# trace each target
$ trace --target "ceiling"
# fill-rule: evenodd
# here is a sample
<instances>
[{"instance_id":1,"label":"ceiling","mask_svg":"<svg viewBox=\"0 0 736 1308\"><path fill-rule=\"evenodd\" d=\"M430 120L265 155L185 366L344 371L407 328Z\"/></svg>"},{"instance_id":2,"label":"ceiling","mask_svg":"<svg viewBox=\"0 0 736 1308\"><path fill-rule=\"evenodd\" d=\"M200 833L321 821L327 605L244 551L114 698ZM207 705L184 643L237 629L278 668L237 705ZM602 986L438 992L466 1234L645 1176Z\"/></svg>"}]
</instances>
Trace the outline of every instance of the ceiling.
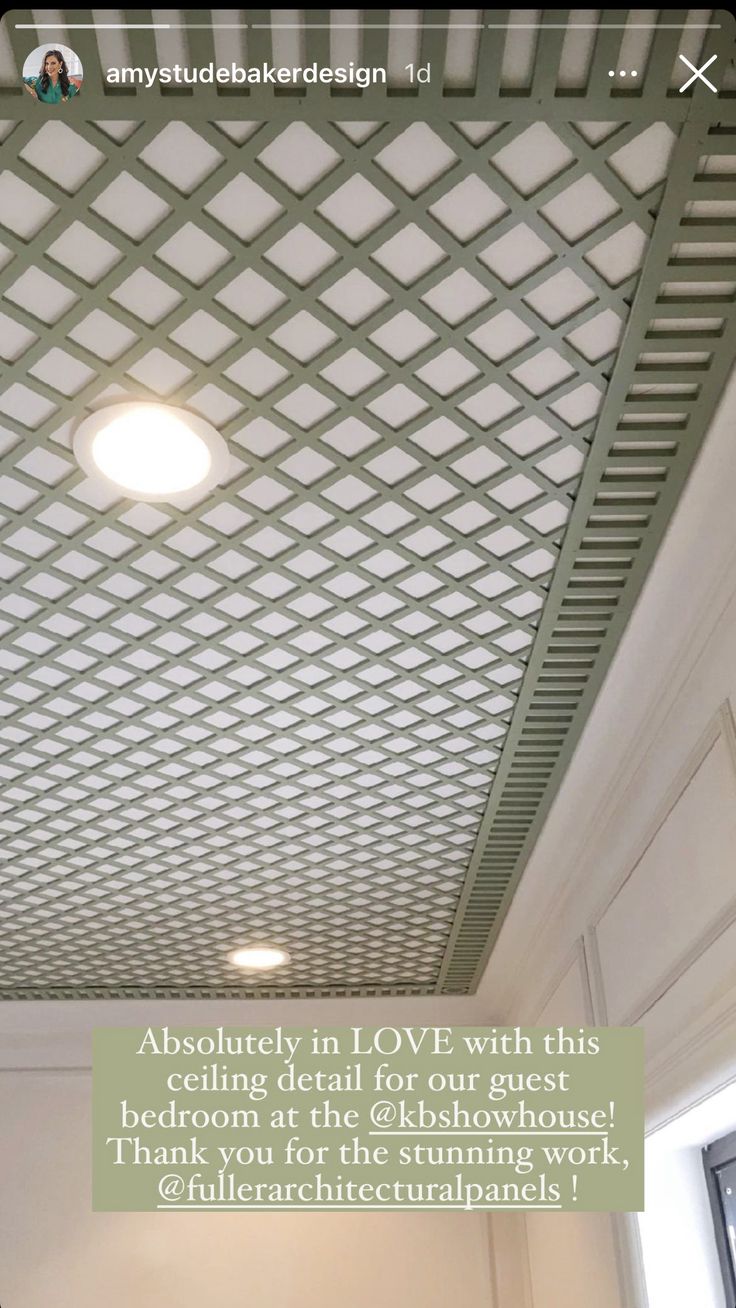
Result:
<instances>
[{"instance_id":1,"label":"ceiling","mask_svg":"<svg viewBox=\"0 0 736 1308\"><path fill-rule=\"evenodd\" d=\"M510 30L496 11L390 11L364 27L357 11L134 11L136 22L168 22L159 33L58 29L56 12L14 10L3 31L0 289L0 515L0 997L463 994L471 992L695 456L728 372L734 297L736 130L732 18L719 11L665 11L657 32L604 13L600 32L570 26L567 11L513 11ZM173 402L208 418L228 441L231 465L217 490L183 505L131 503L83 475L70 449L74 427L87 412L119 398ZM97 66L233 59L365 61L389 66L391 85L341 97L322 90L114 94L102 85ZM16 70L32 47L56 40L75 47L86 66L83 94L54 116L18 91ZM226 961L235 946L264 941L286 947L292 960L276 979L249 980ZM682 95L682 51L699 64L718 52L718 96L698 81ZM404 63L428 58L443 73L416 94L405 85ZM635 90L607 74L623 64L639 69ZM73 11L74 22L91 24L97 11Z\"/></svg>"}]
</instances>

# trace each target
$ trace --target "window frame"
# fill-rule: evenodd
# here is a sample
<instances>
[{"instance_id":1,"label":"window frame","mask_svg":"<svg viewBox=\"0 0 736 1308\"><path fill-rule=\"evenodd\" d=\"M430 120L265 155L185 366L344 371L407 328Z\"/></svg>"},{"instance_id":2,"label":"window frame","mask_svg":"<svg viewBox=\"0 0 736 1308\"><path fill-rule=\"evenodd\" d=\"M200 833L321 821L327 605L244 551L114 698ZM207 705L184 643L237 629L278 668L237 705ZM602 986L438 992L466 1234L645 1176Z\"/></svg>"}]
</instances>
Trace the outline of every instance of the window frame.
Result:
<instances>
[{"instance_id":1,"label":"window frame","mask_svg":"<svg viewBox=\"0 0 736 1308\"><path fill-rule=\"evenodd\" d=\"M715 1238L723 1282L724 1291L728 1308L736 1308L736 1259L732 1254L728 1240L726 1216L723 1209L717 1173L720 1168L731 1162L736 1162L736 1130L716 1140L702 1149L702 1158L711 1210Z\"/></svg>"}]
</instances>

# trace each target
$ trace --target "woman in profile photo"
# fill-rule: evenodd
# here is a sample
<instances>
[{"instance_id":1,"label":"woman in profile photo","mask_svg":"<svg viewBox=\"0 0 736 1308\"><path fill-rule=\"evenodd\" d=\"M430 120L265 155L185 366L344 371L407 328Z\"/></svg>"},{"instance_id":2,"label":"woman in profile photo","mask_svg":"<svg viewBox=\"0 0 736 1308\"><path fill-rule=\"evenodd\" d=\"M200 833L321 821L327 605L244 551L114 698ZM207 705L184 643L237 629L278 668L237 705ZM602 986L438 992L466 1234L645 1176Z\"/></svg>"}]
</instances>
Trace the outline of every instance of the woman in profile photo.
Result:
<instances>
[{"instance_id":1,"label":"woman in profile photo","mask_svg":"<svg viewBox=\"0 0 736 1308\"><path fill-rule=\"evenodd\" d=\"M41 102L49 104L65 103L79 92L79 88L70 79L67 65L62 52L57 49L50 49L44 55L40 72L37 77L24 77L24 87L28 93Z\"/></svg>"}]
</instances>

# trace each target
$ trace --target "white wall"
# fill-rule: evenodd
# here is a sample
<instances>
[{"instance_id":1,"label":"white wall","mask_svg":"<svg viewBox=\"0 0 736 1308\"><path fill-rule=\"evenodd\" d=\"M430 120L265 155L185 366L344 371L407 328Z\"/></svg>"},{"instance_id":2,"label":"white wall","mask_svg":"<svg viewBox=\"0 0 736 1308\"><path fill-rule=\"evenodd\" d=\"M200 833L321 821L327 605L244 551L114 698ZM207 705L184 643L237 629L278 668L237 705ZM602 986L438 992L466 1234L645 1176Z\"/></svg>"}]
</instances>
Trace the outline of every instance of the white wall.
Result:
<instances>
[{"instance_id":1,"label":"white wall","mask_svg":"<svg viewBox=\"0 0 736 1308\"><path fill-rule=\"evenodd\" d=\"M388 999L384 1001L311 1001L211 1004L203 1003L0 1004L0 1301L4 1308L199 1308L205 1305L269 1308L458 1308L493 1308L487 1217L481 1213L167 1213L147 1214L91 1212L90 1034L93 1026L230 1022L251 1025L378 1025L385 1021L482 1023L479 1001Z\"/></svg>"},{"instance_id":2,"label":"white wall","mask_svg":"<svg viewBox=\"0 0 736 1308\"><path fill-rule=\"evenodd\" d=\"M653 1128L736 1076L736 730L736 453L733 437L736 412L736 379L732 379L689 485L517 893L478 993L502 1011L504 1021L579 1024L586 1013L599 1023L642 1025L645 1033L648 1124ZM525 1215L529 1282L524 1308L637 1308L645 1303L635 1222L623 1217ZM647 1202L659 1205L665 1190L661 1187ZM534 960L534 966L513 966L520 957ZM713 1289L703 1279L701 1303Z\"/></svg>"},{"instance_id":3,"label":"white wall","mask_svg":"<svg viewBox=\"0 0 736 1308\"><path fill-rule=\"evenodd\" d=\"M90 1082L88 1074L38 1073L0 1076L0 1117L3 1139L2 1220L0 1224L0 1291L3 1305L23 1308L200 1308L204 1305L272 1305L277 1308L373 1308L421 1304L427 1308L487 1308L491 1299L485 1215L457 1213L348 1214L92 1213L90 1191Z\"/></svg>"}]
</instances>

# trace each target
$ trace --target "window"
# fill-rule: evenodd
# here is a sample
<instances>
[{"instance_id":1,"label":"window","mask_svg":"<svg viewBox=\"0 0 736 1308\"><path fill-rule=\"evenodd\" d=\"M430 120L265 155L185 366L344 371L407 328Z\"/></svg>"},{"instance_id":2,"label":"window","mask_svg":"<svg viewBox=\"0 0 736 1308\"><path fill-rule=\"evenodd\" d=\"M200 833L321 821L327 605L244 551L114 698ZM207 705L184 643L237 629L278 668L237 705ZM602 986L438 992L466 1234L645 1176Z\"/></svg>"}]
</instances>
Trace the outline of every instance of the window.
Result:
<instances>
[{"instance_id":1,"label":"window","mask_svg":"<svg viewBox=\"0 0 736 1308\"><path fill-rule=\"evenodd\" d=\"M728 1308L736 1308L736 1131L706 1146L702 1152L704 1166L715 1230L715 1234Z\"/></svg>"}]
</instances>

